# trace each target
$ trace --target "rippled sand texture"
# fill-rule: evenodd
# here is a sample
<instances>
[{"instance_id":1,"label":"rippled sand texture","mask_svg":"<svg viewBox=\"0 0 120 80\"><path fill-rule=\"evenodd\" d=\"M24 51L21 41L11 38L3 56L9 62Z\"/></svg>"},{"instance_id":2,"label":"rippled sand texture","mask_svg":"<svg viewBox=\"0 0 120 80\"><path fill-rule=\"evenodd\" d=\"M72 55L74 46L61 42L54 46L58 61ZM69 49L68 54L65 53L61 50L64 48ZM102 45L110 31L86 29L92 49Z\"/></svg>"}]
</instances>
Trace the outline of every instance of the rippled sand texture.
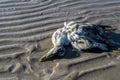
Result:
<instances>
[{"instance_id":1,"label":"rippled sand texture","mask_svg":"<svg viewBox=\"0 0 120 80\"><path fill-rule=\"evenodd\" d=\"M120 0L0 0L0 80L119 80L120 78L120 65L119 63L120 59L119 52L116 57L112 58L108 58L105 53L101 53L99 54L83 52L80 53L72 52L68 50L68 54L62 59L58 59L50 61L44 62L40 62L39 59L42 55L47 53L46 52L52 47L52 44L50 38L53 32L57 29L62 27L64 21L68 21L72 20L82 22L89 22L89 23L105 25L111 26L116 29L114 33L109 34L109 37L115 40L116 41L120 42L120 37L119 33L120 29Z\"/></svg>"}]
</instances>

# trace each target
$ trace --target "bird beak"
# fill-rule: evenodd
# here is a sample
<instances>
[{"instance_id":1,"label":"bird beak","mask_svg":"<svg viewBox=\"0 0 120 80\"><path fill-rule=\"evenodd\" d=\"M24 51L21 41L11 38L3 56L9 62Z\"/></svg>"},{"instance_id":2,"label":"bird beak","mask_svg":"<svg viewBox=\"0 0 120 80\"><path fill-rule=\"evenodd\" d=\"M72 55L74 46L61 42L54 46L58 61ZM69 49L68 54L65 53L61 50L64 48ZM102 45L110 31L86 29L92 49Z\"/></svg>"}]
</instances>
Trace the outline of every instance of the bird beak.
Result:
<instances>
[{"instance_id":1,"label":"bird beak","mask_svg":"<svg viewBox=\"0 0 120 80\"><path fill-rule=\"evenodd\" d=\"M57 56L58 48L56 47L57 48L53 48L46 54L40 59L41 62L49 60L55 58Z\"/></svg>"}]
</instances>

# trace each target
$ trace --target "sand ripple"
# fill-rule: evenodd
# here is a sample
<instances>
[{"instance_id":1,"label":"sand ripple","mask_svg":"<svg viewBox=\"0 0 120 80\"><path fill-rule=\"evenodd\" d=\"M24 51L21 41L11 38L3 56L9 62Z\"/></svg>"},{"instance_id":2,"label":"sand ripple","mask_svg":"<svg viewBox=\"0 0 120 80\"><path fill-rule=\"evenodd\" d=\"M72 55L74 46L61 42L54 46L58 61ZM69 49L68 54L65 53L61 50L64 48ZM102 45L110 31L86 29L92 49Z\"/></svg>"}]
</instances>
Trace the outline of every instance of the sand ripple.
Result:
<instances>
[{"instance_id":1,"label":"sand ripple","mask_svg":"<svg viewBox=\"0 0 120 80\"><path fill-rule=\"evenodd\" d=\"M51 43L50 38L53 32L57 29L62 27L63 26L63 22L66 21L73 20L81 22L88 22L96 24L100 24L114 26L112 27L117 28L117 32L119 32L120 28L120 1L118 0L111 0L107 1L103 0L0 0L0 61L1 59L0 64L3 65L8 66L7 68L0 67L0 69L4 69L0 71L0 79L5 80L9 78L10 77L19 79L19 77L24 80L34 80L34 76L36 76L38 80L70 80L81 80L79 79L88 80L98 80L96 77L97 75L100 80L104 80L104 75L100 76L101 72L103 74L105 73L100 69L105 69L106 73L105 75L108 76L109 74L110 71L107 71L109 68L111 60L107 60L105 56L99 57L99 54L97 55L98 57L96 58L93 57L94 54L87 55L88 57L89 58L79 57L76 59L72 59L73 57L69 59L55 60L57 61L41 63L38 60L42 55L46 53L49 48L51 48L52 44ZM23 73L20 75L13 75L15 74L8 75L8 78L4 78L5 75L12 72L12 73L18 73ZM110 68L111 72L117 71L116 70L116 68ZM9 67L12 65L14 65L14 67ZM29 72L29 76L23 74L28 74ZM107 79L105 80L109 80L109 79L107 76ZM89 57L92 55L91 59ZM22 69L21 71L17 69ZM116 78L116 80L120 80L118 79ZM119 36L117 35L118 36L113 36L115 37ZM119 40L120 38L116 39ZM50 64L52 65L47 65ZM117 77L119 76L114 76Z\"/></svg>"}]
</instances>

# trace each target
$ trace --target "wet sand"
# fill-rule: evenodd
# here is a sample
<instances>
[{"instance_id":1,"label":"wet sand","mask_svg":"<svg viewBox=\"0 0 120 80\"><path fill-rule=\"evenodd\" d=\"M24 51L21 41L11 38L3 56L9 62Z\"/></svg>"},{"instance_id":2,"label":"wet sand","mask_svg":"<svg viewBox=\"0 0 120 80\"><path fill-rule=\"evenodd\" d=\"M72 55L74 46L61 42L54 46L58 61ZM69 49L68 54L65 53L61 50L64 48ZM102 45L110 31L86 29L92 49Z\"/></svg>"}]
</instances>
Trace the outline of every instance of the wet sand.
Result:
<instances>
[{"instance_id":1,"label":"wet sand","mask_svg":"<svg viewBox=\"0 0 120 80\"><path fill-rule=\"evenodd\" d=\"M51 37L52 33L57 29L63 27L63 22L72 20L82 22L86 22L99 25L105 25L110 26L115 29L114 31L107 34L108 35L110 39L112 39L117 42L120 43L120 1L118 0L111 0L107 1L103 0L0 0L0 80L119 80L120 78L120 53L114 53L116 57L107 57L106 52L96 53L82 52L76 53L78 52L71 51L71 49L68 49L68 51L65 57L61 59L57 59L49 61L44 62L40 62L39 59L45 54L46 54L49 49L52 48Z\"/></svg>"}]
</instances>

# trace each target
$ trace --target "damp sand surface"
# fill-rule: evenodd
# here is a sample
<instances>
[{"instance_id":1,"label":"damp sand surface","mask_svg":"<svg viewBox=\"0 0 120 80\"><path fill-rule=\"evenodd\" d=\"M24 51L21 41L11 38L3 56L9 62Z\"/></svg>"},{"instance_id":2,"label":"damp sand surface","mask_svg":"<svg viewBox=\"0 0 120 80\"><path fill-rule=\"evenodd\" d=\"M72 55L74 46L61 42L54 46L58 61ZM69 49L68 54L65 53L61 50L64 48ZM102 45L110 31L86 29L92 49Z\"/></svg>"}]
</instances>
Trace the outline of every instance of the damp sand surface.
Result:
<instances>
[{"instance_id":1,"label":"damp sand surface","mask_svg":"<svg viewBox=\"0 0 120 80\"><path fill-rule=\"evenodd\" d=\"M52 43L51 42L51 36L54 31L59 28L63 27L63 22L72 20L75 21L86 23L86 22L98 25L105 25L113 27L110 30L113 32L108 32L108 34L109 38L114 40L116 42L120 43L120 0L65 0L0 0L0 80L119 80L120 78L120 52L116 53L113 53L116 55L109 58L106 52L97 53L83 52L79 52L71 51L71 49L68 49L68 51L65 57L61 59L57 59L49 61L44 62L40 62L39 59L45 54L46 54L49 49L53 47Z\"/></svg>"}]
</instances>

